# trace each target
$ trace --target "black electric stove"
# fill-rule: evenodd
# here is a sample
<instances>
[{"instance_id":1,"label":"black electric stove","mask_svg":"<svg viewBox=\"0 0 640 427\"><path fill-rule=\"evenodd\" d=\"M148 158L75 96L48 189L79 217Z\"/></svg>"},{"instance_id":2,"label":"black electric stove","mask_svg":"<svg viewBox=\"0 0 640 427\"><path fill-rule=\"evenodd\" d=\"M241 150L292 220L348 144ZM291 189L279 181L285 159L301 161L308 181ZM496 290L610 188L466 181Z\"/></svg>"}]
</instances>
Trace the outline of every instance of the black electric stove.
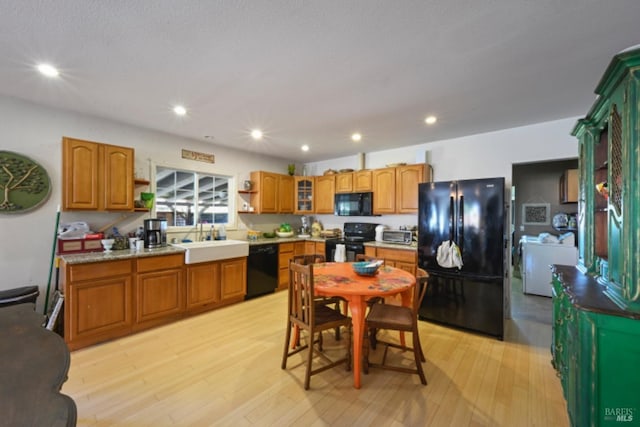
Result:
<instances>
[{"instance_id":1,"label":"black electric stove","mask_svg":"<svg viewBox=\"0 0 640 427\"><path fill-rule=\"evenodd\" d=\"M326 257L327 261L333 261L335 253L336 245L341 244L345 244L346 256L346 261L354 261L357 254L364 254L364 242L375 241L375 229L379 224L366 223L348 222L343 225L343 238L326 239Z\"/></svg>"}]
</instances>

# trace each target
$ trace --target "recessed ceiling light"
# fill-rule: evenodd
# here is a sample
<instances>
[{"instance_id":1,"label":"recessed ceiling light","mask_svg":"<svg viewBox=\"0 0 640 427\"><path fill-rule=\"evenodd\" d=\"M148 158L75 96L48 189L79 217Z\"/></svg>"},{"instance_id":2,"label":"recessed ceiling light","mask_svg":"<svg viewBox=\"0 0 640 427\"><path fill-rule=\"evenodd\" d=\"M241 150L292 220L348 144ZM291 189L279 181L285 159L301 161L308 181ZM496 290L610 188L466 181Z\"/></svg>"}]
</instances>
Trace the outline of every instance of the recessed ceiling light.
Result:
<instances>
[{"instance_id":1,"label":"recessed ceiling light","mask_svg":"<svg viewBox=\"0 0 640 427\"><path fill-rule=\"evenodd\" d=\"M427 116L425 119L425 123L429 125L431 125L437 122L437 118L434 116Z\"/></svg>"},{"instance_id":2,"label":"recessed ceiling light","mask_svg":"<svg viewBox=\"0 0 640 427\"><path fill-rule=\"evenodd\" d=\"M54 67L52 65L43 63L38 65L37 68L39 72L48 77L55 77L59 76L59 71Z\"/></svg>"},{"instance_id":3,"label":"recessed ceiling light","mask_svg":"<svg viewBox=\"0 0 640 427\"><path fill-rule=\"evenodd\" d=\"M309 151L309 146L305 144L306 145L302 145L301 150L305 152Z\"/></svg>"},{"instance_id":4,"label":"recessed ceiling light","mask_svg":"<svg viewBox=\"0 0 640 427\"><path fill-rule=\"evenodd\" d=\"M187 111L185 107L181 105L176 105L173 109L174 113L179 116L182 116L186 115Z\"/></svg>"},{"instance_id":5,"label":"recessed ceiling light","mask_svg":"<svg viewBox=\"0 0 640 427\"><path fill-rule=\"evenodd\" d=\"M263 136L263 135L262 131L258 129L255 129L251 131L251 135L254 140L261 140Z\"/></svg>"},{"instance_id":6,"label":"recessed ceiling light","mask_svg":"<svg viewBox=\"0 0 640 427\"><path fill-rule=\"evenodd\" d=\"M352 133L351 139L356 142L361 141L362 137L363 136L359 133L354 133L353 135Z\"/></svg>"}]
</instances>

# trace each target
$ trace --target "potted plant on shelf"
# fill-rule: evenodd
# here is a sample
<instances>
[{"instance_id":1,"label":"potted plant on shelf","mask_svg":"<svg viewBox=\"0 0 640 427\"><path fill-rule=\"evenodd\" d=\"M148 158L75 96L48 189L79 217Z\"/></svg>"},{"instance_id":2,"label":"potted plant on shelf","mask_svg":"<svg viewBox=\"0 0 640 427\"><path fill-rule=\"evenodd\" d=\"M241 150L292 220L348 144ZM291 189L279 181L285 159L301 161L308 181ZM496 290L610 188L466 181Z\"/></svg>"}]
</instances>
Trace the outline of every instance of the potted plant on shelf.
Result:
<instances>
[{"instance_id":1,"label":"potted plant on shelf","mask_svg":"<svg viewBox=\"0 0 640 427\"><path fill-rule=\"evenodd\" d=\"M291 177L292 176L295 174L295 164L288 164L287 170L288 168L288 173Z\"/></svg>"}]
</instances>

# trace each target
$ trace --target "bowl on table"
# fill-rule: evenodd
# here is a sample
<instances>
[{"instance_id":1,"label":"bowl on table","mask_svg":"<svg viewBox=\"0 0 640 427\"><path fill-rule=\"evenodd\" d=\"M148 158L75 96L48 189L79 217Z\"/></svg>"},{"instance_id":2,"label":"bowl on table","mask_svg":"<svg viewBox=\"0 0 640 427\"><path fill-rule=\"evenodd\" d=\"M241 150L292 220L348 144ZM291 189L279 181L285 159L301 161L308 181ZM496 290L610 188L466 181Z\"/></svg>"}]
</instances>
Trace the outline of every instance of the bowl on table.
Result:
<instances>
[{"instance_id":1,"label":"bowl on table","mask_svg":"<svg viewBox=\"0 0 640 427\"><path fill-rule=\"evenodd\" d=\"M363 261L359 262L354 262L352 265L354 272L359 275L368 276L372 276L377 274L379 268L382 264L382 262L372 261Z\"/></svg>"}]
</instances>

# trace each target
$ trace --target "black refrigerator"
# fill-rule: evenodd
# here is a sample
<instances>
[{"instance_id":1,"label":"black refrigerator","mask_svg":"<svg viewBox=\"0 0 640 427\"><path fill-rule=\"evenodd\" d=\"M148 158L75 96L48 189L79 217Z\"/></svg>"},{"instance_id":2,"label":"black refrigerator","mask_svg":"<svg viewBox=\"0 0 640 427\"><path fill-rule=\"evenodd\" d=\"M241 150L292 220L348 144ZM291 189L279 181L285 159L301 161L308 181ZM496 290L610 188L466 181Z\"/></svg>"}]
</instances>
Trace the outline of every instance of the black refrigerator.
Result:
<instances>
[{"instance_id":1,"label":"black refrigerator","mask_svg":"<svg viewBox=\"0 0 640 427\"><path fill-rule=\"evenodd\" d=\"M491 335L503 340L505 264L506 237L505 228L504 178L479 179L419 184L418 248L419 265L429 273L429 287L419 311L419 319ZM442 267L437 260L437 252L440 245L449 239L459 246L463 264L461 268Z\"/></svg>"}]
</instances>

